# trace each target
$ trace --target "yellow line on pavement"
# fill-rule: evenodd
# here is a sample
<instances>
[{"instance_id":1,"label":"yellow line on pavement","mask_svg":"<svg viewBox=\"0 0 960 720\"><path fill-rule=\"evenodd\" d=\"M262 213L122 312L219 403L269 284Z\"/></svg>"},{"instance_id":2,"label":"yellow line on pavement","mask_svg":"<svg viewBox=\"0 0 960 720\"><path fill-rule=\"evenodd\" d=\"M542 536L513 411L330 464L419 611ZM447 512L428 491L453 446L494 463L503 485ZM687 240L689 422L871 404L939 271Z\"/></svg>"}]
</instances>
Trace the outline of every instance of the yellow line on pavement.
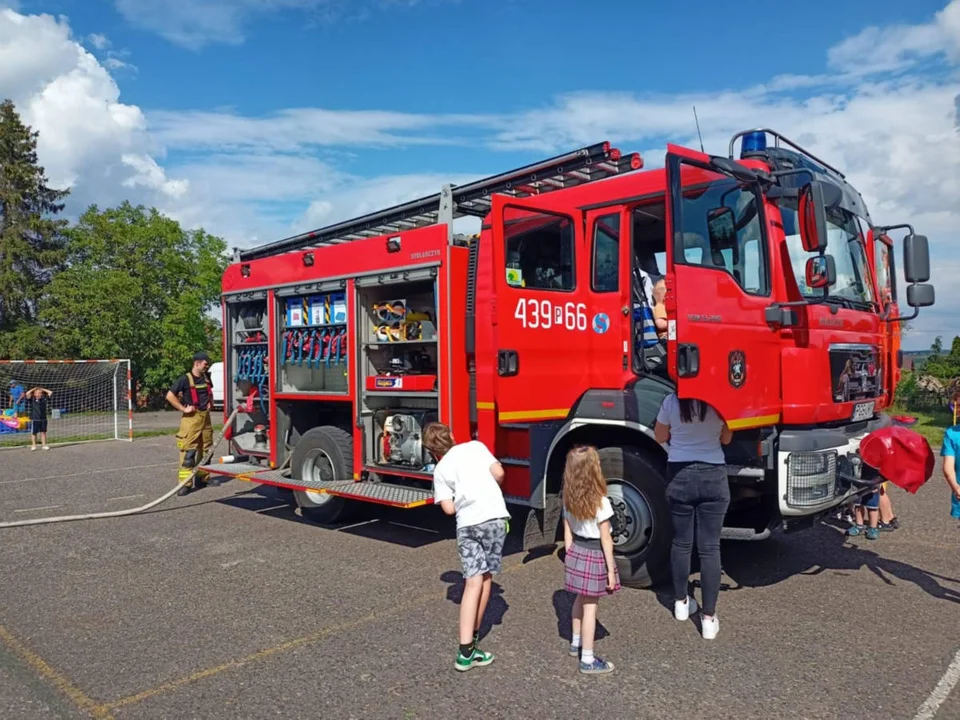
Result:
<instances>
[{"instance_id":1,"label":"yellow line on pavement","mask_svg":"<svg viewBox=\"0 0 960 720\"><path fill-rule=\"evenodd\" d=\"M136 694L102 705L103 709L110 711L136 704L161 694L174 691L184 686L270 657L286 651L314 643L329 636L367 624L381 618L400 612L412 610L435 600L447 599L448 589L424 595L408 603L388 607L368 614L358 619L326 627L308 635L287 641L235 660L230 661L154 687ZM521 561L504 568L501 574L506 574L535 563L532 561L525 564Z\"/></svg>"},{"instance_id":2,"label":"yellow line on pavement","mask_svg":"<svg viewBox=\"0 0 960 720\"><path fill-rule=\"evenodd\" d=\"M88 696L81 690L67 677L52 667L38 655L27 647L15 637L4 627L0 624L0 641L10 650L23 660L43 678L50 682L54 687L68 697L79 708L95 718L108 719L112 717L108 709Z\"/></svg>"}]
</instances>

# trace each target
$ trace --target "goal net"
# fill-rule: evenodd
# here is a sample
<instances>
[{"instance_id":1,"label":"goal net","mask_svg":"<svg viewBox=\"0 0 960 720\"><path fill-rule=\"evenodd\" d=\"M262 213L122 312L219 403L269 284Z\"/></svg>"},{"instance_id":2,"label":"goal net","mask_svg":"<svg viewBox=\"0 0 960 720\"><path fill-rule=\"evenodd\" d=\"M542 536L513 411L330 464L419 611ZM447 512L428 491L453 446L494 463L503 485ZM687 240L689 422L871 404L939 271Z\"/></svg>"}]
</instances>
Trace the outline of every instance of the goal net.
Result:
<instances>
[{"instance_id":1,"label":"goal net","mask_svg":"<svg viewBox=\"0 0 960 720\"><path fill-rule=\"evenodd\" d=\"M33 402L37 389L50 391L46 401L46 423L47 445L119 439L133 440L130 360L108 360L0 360L0 395L2 399L2 413L0 417L0 448L29 445L34 428L33 416L38 413Z\"/></svg>"}]
</instances>

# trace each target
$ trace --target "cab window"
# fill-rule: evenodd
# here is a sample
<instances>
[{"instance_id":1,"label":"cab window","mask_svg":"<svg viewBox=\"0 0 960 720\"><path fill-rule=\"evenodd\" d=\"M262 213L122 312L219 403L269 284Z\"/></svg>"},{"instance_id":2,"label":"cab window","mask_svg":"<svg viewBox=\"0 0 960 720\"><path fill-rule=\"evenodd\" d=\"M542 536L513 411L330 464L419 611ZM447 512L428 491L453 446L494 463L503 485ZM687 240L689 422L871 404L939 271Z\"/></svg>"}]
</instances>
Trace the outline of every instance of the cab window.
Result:
<instances>
[{"instance_id":1,"label":"cab window","mask_svg":"<svg viewBox=\"0 0 960 720\"><path fill-rule=\"evenodd\" d=\"M735 180L725 178L684 190L681 202L681 222L682 232L678 241L681 245L676 252L677 262L724 271L731 275L744 292L754 295L770 295L769 266L760 210L761 198L754 189Z\"/></svg>"},{"instance_id":2,"label":"cab window","mask_svg":"<svg viewBox=\"0 0 960 720\"><path fill-rule=\"evenodd\" d=\"M510 287L556 291L571 291L575 289L574 246L574 227L572 219L566 216L507 207L504 214L504 234L506 246L506 282Z\"/></svg>"},{"instance_id":3,"label":"cab window","mask_svg":"<svg viewBox=\"0 0 960 720\"><path fill-rule=\"evenodd\" d=\"M592 290L597 293L617 292L619 289L620 217L619 213L611 213L597 218L594 225L592 261Z\"/></svg>"}]
</instances>

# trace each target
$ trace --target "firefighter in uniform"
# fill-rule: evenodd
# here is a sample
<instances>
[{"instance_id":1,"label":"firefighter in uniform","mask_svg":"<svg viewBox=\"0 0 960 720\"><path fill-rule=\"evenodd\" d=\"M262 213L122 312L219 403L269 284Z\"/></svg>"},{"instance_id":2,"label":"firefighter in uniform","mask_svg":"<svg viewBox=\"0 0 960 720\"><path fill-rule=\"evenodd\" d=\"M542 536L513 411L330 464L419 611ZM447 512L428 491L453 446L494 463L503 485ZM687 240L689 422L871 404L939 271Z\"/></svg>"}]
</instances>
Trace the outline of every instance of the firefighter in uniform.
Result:
<instances>
[{"instance_id":1,"label":"firefighter in uniform","mask_svg":"<svg viewBox=\"0 0 960 720\"><path fill-rule=\"evenodd\" d=\"M210 362L209 356L205 353L199 352L194 355L192 369L178 378L168 391L166 398L171 405L182 413L179 430L176 436L179 453L179 480L183 483L193 473L193 469L202 462L204 455L211 448L213 431L210 413L212 406L212 382L207 372ZM191 484L184 484L177 493L181 496L205 486L208 480L208 473L198 471Z\"/></svg>"}]
</instances>

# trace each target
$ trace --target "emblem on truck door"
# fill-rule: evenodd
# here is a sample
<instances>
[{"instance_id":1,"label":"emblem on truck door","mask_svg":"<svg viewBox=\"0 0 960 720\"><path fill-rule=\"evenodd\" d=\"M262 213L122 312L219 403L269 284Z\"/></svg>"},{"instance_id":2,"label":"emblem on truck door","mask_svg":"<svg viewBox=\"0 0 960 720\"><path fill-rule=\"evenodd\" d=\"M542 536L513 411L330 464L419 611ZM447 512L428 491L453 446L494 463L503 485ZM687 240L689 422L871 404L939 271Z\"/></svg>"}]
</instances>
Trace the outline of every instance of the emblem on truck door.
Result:
<instances>
[{"instance_id":1,"label":"emblem on truck door","mask_svg":"<svg viewBox=\"0 0 960 720\"><path fill-rule=\"evenodd\" d=\"M740 350L734 350L729 355L729 367L728 378L731 385L735 388L739 388L744 384L746 377L746 372L745 353Z\"/></svg>"}]
</instances>

